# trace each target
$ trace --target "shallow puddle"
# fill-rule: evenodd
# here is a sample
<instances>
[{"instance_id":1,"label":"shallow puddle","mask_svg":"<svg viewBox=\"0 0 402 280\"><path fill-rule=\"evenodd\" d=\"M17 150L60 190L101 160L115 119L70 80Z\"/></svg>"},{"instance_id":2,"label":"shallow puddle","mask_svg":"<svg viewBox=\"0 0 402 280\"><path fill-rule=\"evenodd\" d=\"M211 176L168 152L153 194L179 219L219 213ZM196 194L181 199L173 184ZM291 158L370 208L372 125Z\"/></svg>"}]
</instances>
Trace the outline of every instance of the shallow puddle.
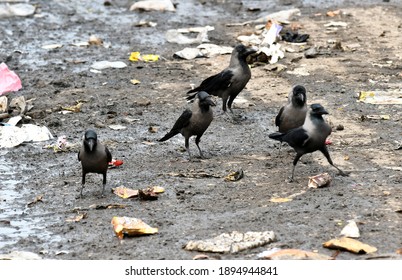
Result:
<instances>
[{"instance_id":1,"label":"shallow puddle","mask_svg":"<svg viewBox=\"0 0 402 280\"><path fill-rule=\"evenodd\" d=\"M28 205L24 203L24 199L27 195L27 191L22 187L23 181L18 179L17 173L22 172L21 165L16 169L11 162L7 161L5 157L5 153L0 153L0 162L3 162L0 166L0 252L6 245L12 245L23 239L33 237L36 239L44 239L49 240L51 236L53 240L58 240L61 238L56 238L48 231L44 228L43 218L33 216L27 213Z\"/></svg>"}]
</instances>

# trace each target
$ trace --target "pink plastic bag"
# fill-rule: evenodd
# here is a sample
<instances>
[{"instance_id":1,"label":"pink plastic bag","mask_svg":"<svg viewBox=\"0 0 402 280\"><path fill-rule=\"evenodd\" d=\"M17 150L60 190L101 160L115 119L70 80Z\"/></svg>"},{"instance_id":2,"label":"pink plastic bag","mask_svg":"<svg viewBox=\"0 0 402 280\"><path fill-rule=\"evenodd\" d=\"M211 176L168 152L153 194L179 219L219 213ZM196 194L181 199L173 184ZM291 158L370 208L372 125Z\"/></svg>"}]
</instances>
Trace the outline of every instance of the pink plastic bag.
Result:
<instances>
[{"instance_id":1,"label":"pink plastic bag","mask_svg":"<svg viewBox=\"0 0 402 280\"><path fill-rule=\"evenodd\" d=\"M10 71L5 63L1 63L0 66L0 95L4 94L5 93L13 91L17 91L22 88L21 81L17 74L13 71Z\"/></svg>"}]
</instances>

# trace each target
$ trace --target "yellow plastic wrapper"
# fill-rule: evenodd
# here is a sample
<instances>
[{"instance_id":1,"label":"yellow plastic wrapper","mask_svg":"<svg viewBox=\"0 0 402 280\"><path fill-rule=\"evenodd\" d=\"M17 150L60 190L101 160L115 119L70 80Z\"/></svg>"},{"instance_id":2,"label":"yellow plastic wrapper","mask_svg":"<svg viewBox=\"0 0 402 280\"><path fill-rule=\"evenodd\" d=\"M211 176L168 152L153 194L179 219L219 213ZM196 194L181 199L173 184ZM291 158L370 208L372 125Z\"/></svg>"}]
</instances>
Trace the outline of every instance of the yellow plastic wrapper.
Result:
<instances>
[{"instance_id":1,"label":"yellow plastic wrapper","mask_svg":"<svg viewBox=\"0 0 402 280\"><path fill-rule=\"evenodd\" d=\"M158 61L159 59L159 55L148 54L146 55L141 56L143 61L147 62L151 62Z\"/></svg>"},{"instance_id":2,"label":"yellow plastic wrapper","mask_svg":"<svg viewBox=\"0 0 402 280\"><path fill-rule=\"evenodd\" d=\"M131 236L139 236L143 235L154 234L158 232L158 228L155 228L151 227L147 224L141 220L137 218L125 217L113 217L111 223L113 225L114 231L117 236L120 240L123 239L124 235Z\"/></svg>"},{"instance_id":3,"label":"yellow plastic wrapper","mask_svg":"<svg viewBox=\"0 0 402 280\"><path fill-rule=\"evenodd\" d=\"M136 62L138 61L151 62L158 61L159 59L159 55L150 54L142 55L141 56L140 52L132 52L130 55L129 60L132 61Z\"/></svg>"},{"instance_id":4,"label":"yellow plastic wrapper","mask_svg":"<svg viewBox=\"0 0 402 280\"><path fill-rule=\"evenodd\" d=\"M142 60L141 59L140 52L132 52L129 58L130 61L134 61L134 62Z\"/></svg>"}]
</instances>

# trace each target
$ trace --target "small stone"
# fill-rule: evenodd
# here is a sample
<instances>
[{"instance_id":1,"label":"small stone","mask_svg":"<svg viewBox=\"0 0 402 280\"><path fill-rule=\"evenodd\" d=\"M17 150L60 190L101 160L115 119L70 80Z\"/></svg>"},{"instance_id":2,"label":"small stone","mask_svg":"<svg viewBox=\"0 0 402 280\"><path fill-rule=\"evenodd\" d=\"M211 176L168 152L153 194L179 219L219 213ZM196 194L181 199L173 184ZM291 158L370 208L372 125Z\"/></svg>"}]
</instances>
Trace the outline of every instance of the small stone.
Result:
<instances>
[{"instance_id":1,"label":"small stone","mask_svg":"<svg viewBox=\"0 0 402 280\"><path fill-rule=\"evenodd\" d=\"M305 50L304 56L307 58L313 58L317 57L319 53L318 52L316 48L314 47L311 48L306 51Z\"/></svg>"}]
</instances>

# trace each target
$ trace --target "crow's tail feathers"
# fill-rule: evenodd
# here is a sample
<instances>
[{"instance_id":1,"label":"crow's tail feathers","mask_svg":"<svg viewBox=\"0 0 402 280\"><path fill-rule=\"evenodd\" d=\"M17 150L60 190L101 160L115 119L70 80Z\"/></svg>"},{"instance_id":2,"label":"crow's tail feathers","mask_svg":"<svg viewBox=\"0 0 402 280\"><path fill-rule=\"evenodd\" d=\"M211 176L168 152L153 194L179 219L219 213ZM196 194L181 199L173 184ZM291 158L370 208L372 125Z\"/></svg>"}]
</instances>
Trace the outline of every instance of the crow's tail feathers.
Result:
<instances>
[{"instance_id":1,"label":"crow's tail feathers","mask_svg":"<svg viewBox=\"0 0 402 280\"><path fill-rule=\"evenodd\" d=\"M160 142L163 142L171 138L179 133L179 131L177 131L171 130L173 131L168 132L165 136L158 140L156 141Z\"/></svg>"},{"instance_id":2,"label":"crow's tail feathers","mask_svg":"<svg viewBox=\"0 0 402 280\"><path fill-rule=\"evenodd\" d=\"M279 141L283 141L283 136L286 134L278 132L273 132L275 133L272 133L268 135L269 137L269 138Z\"/></svg>"},{"instance_id":3,"label":"crow's tail feathers","mask_svg":"<svg viewBox=\"0 0 402 280\"><path fill-rule=\"evenodd\" d=\"M189 91L187 94L188 96L186 98L187 101L192 102L197 94L197 92L195 93L191 92L193 91ZM189 93L194 93L192 94L190 95Z\"/></svg>"}]
</instances>

